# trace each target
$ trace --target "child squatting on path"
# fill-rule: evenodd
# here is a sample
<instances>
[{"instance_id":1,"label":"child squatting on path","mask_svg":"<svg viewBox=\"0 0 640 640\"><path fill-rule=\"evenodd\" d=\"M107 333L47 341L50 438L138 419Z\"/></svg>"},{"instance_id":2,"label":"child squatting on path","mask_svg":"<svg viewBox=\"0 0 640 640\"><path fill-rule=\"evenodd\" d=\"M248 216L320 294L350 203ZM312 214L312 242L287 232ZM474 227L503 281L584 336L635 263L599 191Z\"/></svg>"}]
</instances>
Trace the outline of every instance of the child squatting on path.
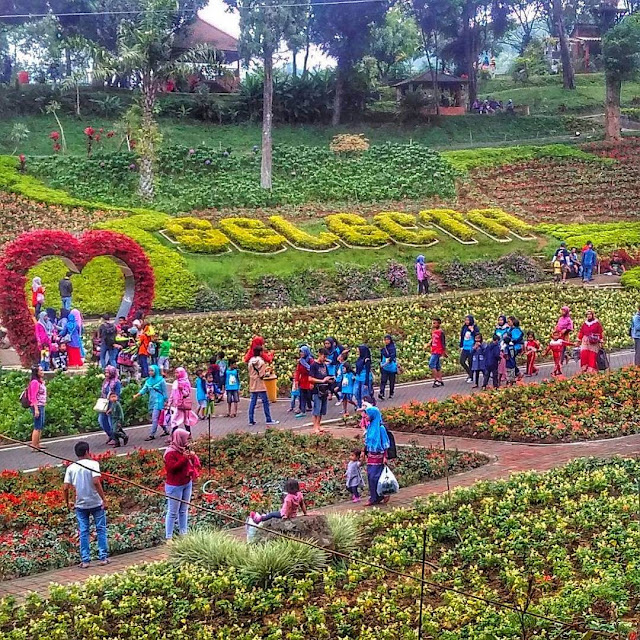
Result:
<instances>
[{"instance_id":1,"label":"child squatting on path","mask_svg":"<svg viewBox=\"0 0 640 640\"><path fill-rule=\"evenodd\" d=\"M308 515L303 495L300 491L299 482L294 479L288 479L285 484L286 495L284 499L283 504L280 510L262 515L255 512L251 512L250 517L256 524L273 519L291 519L295 518L300 508L304 516Z\"/></svg>"}]
</instances>

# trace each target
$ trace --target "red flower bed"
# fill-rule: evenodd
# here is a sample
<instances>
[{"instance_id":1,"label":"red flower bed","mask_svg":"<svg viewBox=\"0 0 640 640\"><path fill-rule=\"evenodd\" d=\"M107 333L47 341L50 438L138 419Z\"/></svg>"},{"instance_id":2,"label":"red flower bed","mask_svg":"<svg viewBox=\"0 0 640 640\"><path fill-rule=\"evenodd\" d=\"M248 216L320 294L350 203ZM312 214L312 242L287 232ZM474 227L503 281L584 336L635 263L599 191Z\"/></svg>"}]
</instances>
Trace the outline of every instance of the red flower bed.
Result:
<instances>
[{"instance_id":1,"label":"red flower bed","mask_svg":"<svg viewBox=\"0 0 640 640\"><path fill-rule=\"evenodd\" d=\"M568 159L543 159L491 169L474 171L473 178L480 190L491 199L494 204L507 210L524 212L529 220L536 222L620 221L626 219L636 219L640 210L640 143L634 138L615 145L598 143L582 148L600 157L615 159L616 163L604 164Z\"/></svg>"},{"instance_id":2,"label":"red flower bed","mask_svg":"<svg viewBox=\"0 0 640 640\"><path fill-rule=\"evenodd\" d=\"M70 259L80 270L96 256L109 256L126 265L132 272L135 280L135 289L133 303L129 314L131 318L139 311L149 313L154 297L154 274L146 254L136 242L124 235L109 231L89 231L78 238L65 231L33 231L22 235L5 247L0 262L0 282L4 283L0 291L0 314L8 330L9 339L19 354L24 365L29 367L39 359L33 324L33 318L24 294L27 271L45 257L58 256Z\"/></svg>"}]
</instances>

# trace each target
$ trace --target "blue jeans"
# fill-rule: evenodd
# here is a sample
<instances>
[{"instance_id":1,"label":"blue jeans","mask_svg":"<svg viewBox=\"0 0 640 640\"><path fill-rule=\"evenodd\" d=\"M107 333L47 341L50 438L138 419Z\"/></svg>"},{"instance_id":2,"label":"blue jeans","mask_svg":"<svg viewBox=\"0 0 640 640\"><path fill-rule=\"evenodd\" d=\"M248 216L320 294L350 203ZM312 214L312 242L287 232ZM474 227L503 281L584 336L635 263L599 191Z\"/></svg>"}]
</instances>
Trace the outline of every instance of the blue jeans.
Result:
<instances>
[{"instance_id":1,"label":"blue jeans","mask_svg":"<svg viewBox=\"0 0 640 640\"><path fill-rule=\"evenodd\" d=\"M272 418L270 412L269 402L266 390L259 392L251 392L250 396L249 415L249 423L252 424L255 422L254 417L255 410L258 399L262 401L266 422L268 423L272 422Z\"/></svg>"},{"instance_id":2,"label":"blue jeans","mask_svg":"<svg viewBox=\"0 0 640 640\"><path fill-rule=\"evenodd\" d=\"M100 345L100 368L105 369L107 365L116 366L117 362L117 349L114 347L109 347L104 343Z\"/></svg>"},{"instance_id":3,"label":"blue jeans","mask_svg":"<svg viewBox=\"0 0 640 640\"><path fill-rule=\"evenodd\" d=\"M177 522L180 535L185 535L188 530L188 505L177 500L190 501L192 493L192 481L184 485L177 486L165 484L165 491L167 498L167 512L165 520L165 527L166 539L171 539Z\"/></svg>"},{"instance_id":4,"label":"blue jeans","mask_svg":"<svg viewBox=\"0 0 640 640\"><path fill-rule=\"evenodd\" d=\"M110 417L105 413L98 413L98 420L100 427L111 440L113 436Z\"/></svg>"},{"instance_id":5,"label":"blue jeans","mask_svg":"<svg viewBox=\"0 0 640 640\"><path fill-rule=\"evenodd\" d=\"M367 473L370 498L370 502L374 504L381 502L383 498L377 494L377 486L385 465L379 464L367 464Z\"/></svg>"},{"instance_id":6,"label":"blue jeans","mask_svg":"<svg viewBox=\"0 0 640 640\"><path fill-rule=\"evenodd\" d=\"M585 265L584 267L583 265L583 281L588 281L592 279L593 270L593 266L589 265Z\"/></svg>"},{"instance_id":7,"label":"blue jeans","mask_svg":"<svg viewBox=\"0 0 640 640\"><path fill-rule=\"evenodd\" d=\"M80 549L80 553L82 562L90 562L91 558L90 547L90 516L93 516L96 530L99 554L99 560L105 560L108 556L107 527L104 506L88 509L76 508L76 515L79 529Z\"/></svg>"},{"instance_id":8,"label":"blue jeans","mask_svg":"<svg viewBox=\"0 0 640 640\"><path fill-rule=\"evenodd\" d=\"M62 308L67 310L71 310L71 305L72 299L69 295L69 297L63 297L61 298L62 304Z\"/></svg>"},{"instance_id":9,"label":"blue jeans","mask_svg":"<svg viewBox=\"0 0 640 640\"><path fill-rule=\"evenodd\" d=\"M149 373L148 356L138 354L138 363L140 367L142 377L145 378L149 377Z\"/></svg>"},{"instance_id":10,"label":"blue jeans","mask_svg":"<svg viewBox=\"0 0 640 640\"><path fill-rule=\"evenodd\" d=\"M31 410L34 417L34 423L33 428L37 431L42 431L44 427L45 421L45 406L41 405L38 407L39 411L39 415L36 419L34 410L32 406Z\"/></svg>"},{"instance_id":11,"label":"blue jeans","mask_svg":"<svg viewBox=\"0 0 640 640\"><path fill-rule=\"evenodd\" d=\"M267 521L271 519L282 519L282 515L280 511L274 511L261 516L261 522Z\"/></svg>"},{"instance_id":12,"label":"blue jeans","mask_svg":"<svg viewBox=\"0 0 640 640\"><path fill-rule=\"evenodd\" d=\"M159 418L161 411L160 409L153 409L151 415L151 419L152 419L150 431L150 436L155 436L158 428L158 424ZM163 431L165 431L165 428L163 424Z\"/></svg>"},{"instance_id":13,"label":"blue jeans","mask_svg":"<svg viewBox=\"0 0 640 640\"><path fill-rule=\"evenodd\" d=\"M354 384L354 394L356 402L358 407L362 407L363 398L368 397L373 398L373 387L366 382L356 380Z\"/></svg>"}]
</instances>

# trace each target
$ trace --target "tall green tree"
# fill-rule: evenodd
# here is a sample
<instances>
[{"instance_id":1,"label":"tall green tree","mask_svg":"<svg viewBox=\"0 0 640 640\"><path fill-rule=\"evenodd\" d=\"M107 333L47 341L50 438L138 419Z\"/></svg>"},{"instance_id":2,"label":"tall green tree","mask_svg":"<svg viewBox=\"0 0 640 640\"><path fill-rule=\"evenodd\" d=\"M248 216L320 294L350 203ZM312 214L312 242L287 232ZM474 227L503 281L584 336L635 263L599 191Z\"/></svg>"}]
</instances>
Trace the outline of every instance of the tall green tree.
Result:
<instances>
[{"instance_id":1,"label":"tall green tree","mask_svg":"<svg viewBox=\"0 0 640 640\"><path fill-rule=\"evenodd\" d=\"M337 63L336 76L336 86L332 122L334 126L340 124L345 84L348 75L356 63L364 57L370 41L371 31L375 26L383 23L388 7L385 1L355 4L331 0L314 0L312 29L314 42L328 55L336 59Z\"/></svg>"},{"instance_id":2,"label":"tall green tree","mask_svg":"<svg viewBox=\"0 0 640 640\"><path fill-rule=\"evenodd\" d=\"M402 6L395 6L388 11L382 24L376 25L371 30L368 54L375 60L380 78L388 78L394 67L416 57L421 46L421 41L417 24L413 16Z\"/></svg>"},{"instance_id":3,"label":"tall green tree","mask_svg":"<svg viewBox=\"0 0 640 640\"><path fill-rule=\"evenodd\" d=\"M175 45L177 32L185 23L180 19L176 0L145 0L144 10L135 20L122 20L114 55L104 49L96 51L96 70L103 77L107 78L118 75L129 76L140 90L141 96L140 106L141 112L139 137L136 149L139 156L139 195L147 200L154 197L154 165L157 145L160 137L155 118L157 96L164 83L171 77L187 73L200 64L215 65L221 61L216 52L206 47L200 47L179 53Z\"/></svg>"},{"instance_id":4,"label":"tall green tree","mask_svg":"<svg viewBox=\"0 0 640 640\"><path fill-rule=\"evenodd\" d=\"M602 53L605 72L606 91L605 106L605 136L607 140L617 141L621 139L620 124L620 103L622 82L633 78L640 69L640 14L633 14L625 18L604 33L602 45Z\"/></svg>"},{"instance_id":5,"label":"tall green tree","mask_svg":"<svg viewBox=\"0 0 640 640\"><path fill-rule=\"evenodd\" d=\"M262 143L261 174L261 186L266 189L272 189L272 133L273 111L273 59L283 40L289 40L298 32L305 19L305 7L303 3L282 1L271 4L265 4L264 0L224 0L228 5L238 10L240 18L240 38L239 47L242 55L248 61L255 56L263 61L264 77L263 94Z\"/></svg>"}]
</instances>

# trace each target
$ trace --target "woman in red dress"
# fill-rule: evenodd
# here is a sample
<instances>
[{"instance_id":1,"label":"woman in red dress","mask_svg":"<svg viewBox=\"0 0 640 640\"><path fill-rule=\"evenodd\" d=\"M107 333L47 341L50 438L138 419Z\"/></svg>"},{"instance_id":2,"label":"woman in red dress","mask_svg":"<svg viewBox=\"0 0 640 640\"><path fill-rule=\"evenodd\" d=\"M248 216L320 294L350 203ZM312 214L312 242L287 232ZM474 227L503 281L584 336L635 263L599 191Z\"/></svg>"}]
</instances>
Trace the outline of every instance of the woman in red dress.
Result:
<instances>
[{"instance_id":1,"label":"woman in red dress","mask_svg":"<svg viewBox=\"0 0 640 640\"><path fill-rule=\"evenodd\" d=\"M597 356L604 340L603 327L597 319L593 310L588 310L585 321L582 325L578 334L578 343L580 347L580 362L583 372L595 372L598 370L597 365Z\"/></svg>"}]
</instances>

